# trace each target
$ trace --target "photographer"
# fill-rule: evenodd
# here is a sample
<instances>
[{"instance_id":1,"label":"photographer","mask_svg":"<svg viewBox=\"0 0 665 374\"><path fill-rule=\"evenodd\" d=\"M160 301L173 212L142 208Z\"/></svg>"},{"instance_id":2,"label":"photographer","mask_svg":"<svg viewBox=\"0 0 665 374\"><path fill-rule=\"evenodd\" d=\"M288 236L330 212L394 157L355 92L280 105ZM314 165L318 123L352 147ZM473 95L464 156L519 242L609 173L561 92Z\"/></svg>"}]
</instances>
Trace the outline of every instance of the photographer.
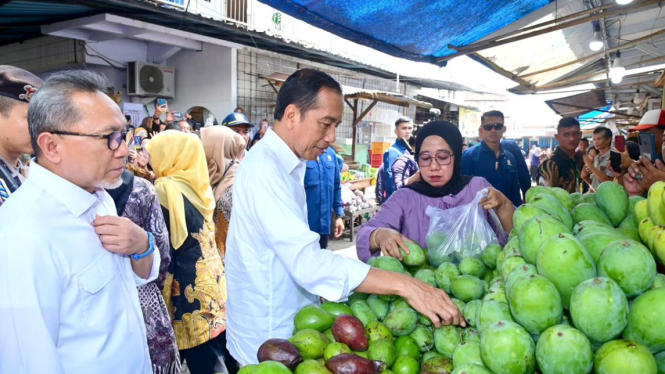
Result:
<instances>
[{"instance_id":1,"label":"photographer","mask_svg":"<svg viewBox=\"0 0 665 374\"><path fill-rule=\"evenodd\" d=\"M623 179L623 183L630 195L639 195L644 196L655 182L660 181L665 181L665 165L662 160L663 143L663 136L665 128L665 110L653 110L645 113L638 126L630 129L629 131L637 131L654 133L655 137L656 147L655 151L660 153L658 159L653 163L647 158L642 156L629 167Z\"/></svg>"}]
</instances>

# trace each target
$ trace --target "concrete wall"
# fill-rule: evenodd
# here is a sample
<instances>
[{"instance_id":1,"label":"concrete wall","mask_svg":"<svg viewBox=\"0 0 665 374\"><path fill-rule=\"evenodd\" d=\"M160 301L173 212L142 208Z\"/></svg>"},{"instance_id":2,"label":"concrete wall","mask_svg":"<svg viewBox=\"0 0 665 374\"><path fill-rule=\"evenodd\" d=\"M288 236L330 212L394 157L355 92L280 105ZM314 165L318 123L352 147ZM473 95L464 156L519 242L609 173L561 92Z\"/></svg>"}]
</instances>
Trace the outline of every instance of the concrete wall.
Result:
<instances>
[{"instance_id":1,"label":"concrete wall","mask_svg":"<svg viewBox=\"0 0 665 374\"><path fill-rule=\"evenodd\" d=\"M169 108L180 111L187 111L196 106L201 106L211 111L219 122L235 109L237 100L237 61L235 49L219 46L204 44L202 51L181 51L166 61L166 65L174 67L176 71L176 98L169 101Z\"/></svg>"},{"instance_id":2,"label":"concrete wall","mask_svg":"<svg viewBox=\"0 0 665 374\"><path fill-rule=\"evenodd\" d=\"M127 81L126 63L130 61L148 61L150 57L150 47L148 42L135 40L121 39L87 44L69 39L46 36L32 40L0 47L0 64L9 64L29 70L43 78L55 71L66 69L87 69L103 75L108 79L114 90L122 95L122 102L134 102L144 104L149 109L145 114L153 114L153 98L127 97L126 85ZM187 111L196 106L204 107L212 112L219 122L237 106L237 53L233 48L203 43L201 51L181 50L166 60L163 65L174 67L176 71L176 98L169 101L169 110Z\"/></svg>"}]
</instances>

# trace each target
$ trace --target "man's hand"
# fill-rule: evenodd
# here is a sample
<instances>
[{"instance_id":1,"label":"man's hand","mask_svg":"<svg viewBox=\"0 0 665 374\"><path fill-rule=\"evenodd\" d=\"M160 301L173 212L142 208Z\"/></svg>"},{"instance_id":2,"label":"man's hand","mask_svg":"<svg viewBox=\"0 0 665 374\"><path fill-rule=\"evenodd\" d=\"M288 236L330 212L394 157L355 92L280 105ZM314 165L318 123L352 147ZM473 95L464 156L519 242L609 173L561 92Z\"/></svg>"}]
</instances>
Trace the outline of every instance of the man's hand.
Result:
<instances>
[{"instance_id":1,"label":"man's hand","mask_svg":"<svg viewBox=\"0 0 665 374\"><path fill-rule=\"evenodd\" d=\"M337 238L341 237L343 234L345 227L344 223L344 219L340 217L341 218L337 218L335 222L335 232L334 237Z\"/></svg>"},{"instance_id":2,"label":"man's hand","mask_svg":"<svg viewBox=\"0 0 665 374\"><path fill-rule=\"evenodd\" d=\"M624 176L624 180L630 183L637 182L645 193L653 184L658 181L665 181L665 165L658 159L655 166L647 159L640 155L640 159L631 165L627 172Z\"/></svg>"},{"instance_id":3,"label":"man's hand","mask_svg":"<svg viewBox=\"0 0 665 374\"><path fill-rule=\"evenodd\" d=\"M457 325L466 326L466 323L460 311L445 292L416 279L411 277L403 276L404 280L404 292L401 296L415 309L427 317L432 321L437 329L442 325Z\"/></svg>"},{"instance_id":4,"label":"man's hand","mask_svg":"<svg viewBox=\"0 0 665 374\"><path fill-rule=\"evenodd\" d=\"M405 243L413 243L413 242L395 230L388 228L379 228L375 234L375 240L379 245L381 251L384 255L394 257L401 261L402 259L402 255L400 251L400 248L407 254L411 253Z\"/></svg>"},{"instance_id":5,"label":"man's hand","mask_svg":"<svg viewBox=\"0 0 665 374\"><path fill-rule=\"evenodd\" d=\"M97 216L92 224L100 238L105 249L113 253L128 256L134 254L140 254L146 252L149 248L148 236L146 232L127 218L114 216Z\"/></svg>"}]
</instances>

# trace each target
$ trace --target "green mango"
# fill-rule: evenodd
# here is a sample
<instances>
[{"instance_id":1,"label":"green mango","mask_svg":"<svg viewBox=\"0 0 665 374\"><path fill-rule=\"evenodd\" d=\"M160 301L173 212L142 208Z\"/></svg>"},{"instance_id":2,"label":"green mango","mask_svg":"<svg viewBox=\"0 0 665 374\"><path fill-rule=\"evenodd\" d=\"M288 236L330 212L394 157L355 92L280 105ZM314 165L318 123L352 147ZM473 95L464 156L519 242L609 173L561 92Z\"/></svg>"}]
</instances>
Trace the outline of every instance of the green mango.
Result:
<instances>
[{"instance_id":1,"label":"green mango","mask_svg":"<svg viewBox=\"0 0 665 374\"><path fill-rule=\"evenodd\" d=\"M573 227L573 220L569 212L561 203L557 198L550 195L540 194L533 199L531 203L532 204L540 208L548 214L549 214L561 221L570 231Z\"/></svg>"},{"instance_id":2,"label":"green mango","mask_svg":"<svg viewBox=\"0 0 665 374\"><path fill-rule=\"evenodd\" d=\"M409 266L419 266L425 263L426 257L424 251L417 243L413 242L406 242L405 244L409 250L409 254L406 254L406 252L400 248L400 252L402 256L402 264Z\"/></svg>"},{"instance_id":3,"label":"green mango","mask_svg":"<svg viewBox=\"0 0 665 374\"><path fill-rule=\"evenodd\" d=\"M630 207L628 193L622 185L611 181L600 183L596 191L596 202L599 207L607 216L613 226L617 227L626 216Z\"/></svg>"},{"instance_id":4,"label":"green mango","mask_svg":"<svg viewBox=\"0 0 665 374\"><path fill-rule=\"evenodd\" d=\"M335 317L338 317L342 315L353 315L352 311L350 307L342 303L332 302L328 301L321 304L321 309L329 313Z\"/></svg>"},{"instance_id":5,"label":"green mango","mask_svg":"<svg viewBox=\"0 0 665 374\"><path fill-rule=\"evenodd\" d=\"M371 322L379 320L366 301L357 301L350 306L354 316L358 318L363 324L363 326L367 326Z\"/></svg>"},{"instance_id":6,"label":"green mango","mask_svg":"<svg viewBox=\"0 0 665 374\"><path fill-rule=\"evenodd\" d=\"M294 320L295 327L298 331L306 329L314 329L320 332L323 332L331 328L335 318L334 316L318 306L310 305L303 308L296 313Z\"/></svg>"},{"instance_id":7,"label":"green mango","mask_svg":"<svg viewBox=\"0 0 665 374\"><path fill-rule=\"evenodd\" d=\"M594 369L596 374L610 374L629 373L652 374L657 374L658 370L656 360L646 347L635 342L624 340L615 340L606 343L597 350L594 362Z\"/></svg>"},{"instance_id":8,"label":"green mango","mask_svg":"<svg viewBox=\"0 0 665 374\"><path fill-rule=\"evenodd\" d=\"M416 329L418 318L418 316L415 310L409 308L395 309L387 315L383 322L388 329L392 332L393 336L399 337L409 335Z\"/></svg>"},{"instance_id":9,"label":"green mango","mask_svg":"<svg viewBox=\"0 0 665 374\"><path fill-rule=\"evenodd\" d=\"M583 203L576 206L571 212L571 216L575 225L583 221L587 220L591 220L610 225L612 224L607 215L596 205L587 203Z\"/></svg>"},{"instance_id":10,"label":"green mango","mask_svg":"<svg viewBox=\"0 0 665 374\"><path fill-rule=\"evenodd\" d=\"M556 325L549 328L542 333L537 342L536 349L536 357L539 368L543 373L552 374L590 373L592 369L594 356L591 344L584 334L572 327L563 325Z\"/></svg>"}]
</instances>

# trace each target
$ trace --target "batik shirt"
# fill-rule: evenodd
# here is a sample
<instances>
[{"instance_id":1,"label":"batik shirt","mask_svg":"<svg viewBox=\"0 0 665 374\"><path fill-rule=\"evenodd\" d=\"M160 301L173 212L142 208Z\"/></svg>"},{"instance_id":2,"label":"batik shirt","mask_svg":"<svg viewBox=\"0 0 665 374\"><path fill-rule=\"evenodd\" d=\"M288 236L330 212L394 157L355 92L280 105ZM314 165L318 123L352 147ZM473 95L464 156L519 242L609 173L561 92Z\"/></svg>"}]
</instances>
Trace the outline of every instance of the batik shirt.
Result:
<instances>
[{"instance_id":1,"label":"batik shirt","mask_svg":"<svg viewBox=\"0 0 665 374\"><path fill-rule=\"evenodd\" d=\"M192 348L214 339L226 329L226 305L227 297L225 268L215 241L215 224L205 220L195 207L183 195L187 228L189 233L184 243L176 249L171 242L171 262L169 266L163 290L164 299L170 313L172 324L180 350ZM168 210L162 206L163 215L166 221L166 226L170 227Z\"/></svg>"},{"instance_id":2,"label":"batik shirt","mask_svg":"<svg viewBox=\"0 0 665 374\"><path fill-rule=\"evenodd\" d=\"M168 311L161 292L164 286L168 267L171 262L169 236L160 205L153 186L146 180L139 178L134 178L132 191L129 196L122 215L154 235L155 245L159 250L161 258L158 280L138 287L139 299L145 323L149 350L154 374L175 374L180 373L181 369L180 359L175 337Z\"/></svg>"}]
</instances>

